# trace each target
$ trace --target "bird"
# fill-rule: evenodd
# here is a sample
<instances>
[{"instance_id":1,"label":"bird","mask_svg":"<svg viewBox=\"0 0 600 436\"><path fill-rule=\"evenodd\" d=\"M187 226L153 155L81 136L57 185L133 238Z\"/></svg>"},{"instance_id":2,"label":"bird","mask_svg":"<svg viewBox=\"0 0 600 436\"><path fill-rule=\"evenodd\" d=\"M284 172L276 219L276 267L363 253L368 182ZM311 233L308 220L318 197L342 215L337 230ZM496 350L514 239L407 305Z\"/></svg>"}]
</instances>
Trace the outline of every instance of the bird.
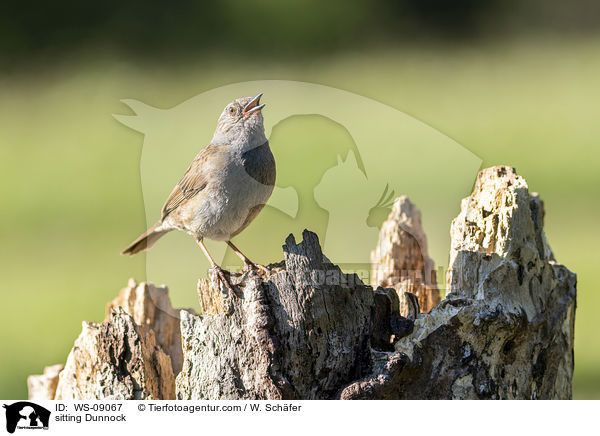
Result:
<instances>
[{"instance_id":1,"label":"bird","mask_svg":"<svg viewBox=\"0 0 600 436\"><path fill-rule=\"evenodd\" d=\"M219 279L229 291L239 296L227 277L228 273L216 263L206 247L204 239L225 241L244 263L244 270L253 269L269 274L269 269L253 262L232 243L231 239L245 229L256 217L266 204L272 193L276 178L276 163L264 130L262 110L266 105L259 102L263 94L259 93L254 97L244 97L234 100L225 107L220 115L211 142L198 153L181 179L176 185L162 207L160 219L122 251L122 255L132 255L151 248L157 240L174 229L190 234L201 248Z\"/></svg>"}]
</instances>

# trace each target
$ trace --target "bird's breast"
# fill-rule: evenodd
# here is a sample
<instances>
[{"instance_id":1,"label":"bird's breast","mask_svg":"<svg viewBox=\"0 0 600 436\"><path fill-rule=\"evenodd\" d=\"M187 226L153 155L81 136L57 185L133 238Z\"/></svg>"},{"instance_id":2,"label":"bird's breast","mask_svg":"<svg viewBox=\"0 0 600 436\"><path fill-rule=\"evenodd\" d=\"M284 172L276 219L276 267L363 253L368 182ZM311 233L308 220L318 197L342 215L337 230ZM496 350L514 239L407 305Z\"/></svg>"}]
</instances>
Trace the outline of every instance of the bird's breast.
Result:
<instances>
[{"instance_id":1,"label":"bird's breast","mask_svg":"<svg viewBox=\"0 0 600 436\"><path fill-rule=\"evenodd\" d=\"M222 240L228 240L247 226L252 221L267 202L273 190L275 181L275 162L267 142L263 146L257 147L236 156L205 189L201 199L195 206L196 211L193 225L198 229L197 233L211 239Z\"/></svg>"}]
</instances>

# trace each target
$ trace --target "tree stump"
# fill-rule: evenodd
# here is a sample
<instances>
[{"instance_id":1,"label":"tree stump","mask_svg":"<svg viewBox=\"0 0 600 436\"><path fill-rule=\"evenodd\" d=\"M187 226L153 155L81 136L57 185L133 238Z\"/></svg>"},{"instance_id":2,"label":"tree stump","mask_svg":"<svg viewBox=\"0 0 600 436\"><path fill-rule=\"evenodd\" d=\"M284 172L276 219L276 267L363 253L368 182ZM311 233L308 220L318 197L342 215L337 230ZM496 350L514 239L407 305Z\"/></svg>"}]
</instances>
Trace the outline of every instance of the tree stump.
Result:
<instances>
[{"instance_id":1,"label":"tree stump","mask_svg":"<svg viewBox=\"0 0 600 436\"><path fill-rule=\"evenodd\" d=\"M133 282L109 305L107 318L102 324L86 323L63 369L55 367L30 378L30 397L37 399L149 398L216 399L568 399L572 394L574 320L576 303L576 275L557 263L543 233L544 207L537 194L530 194L525 180L509 167L493 167L480 172L472 195L462 201L460 215L452 222L450 264L446 279L448 288L446 299L420 313L418 293L395 292L393 275L374 291L353 274L345 274L323 255L316 235L305 230L300 244L290 234L283 247L284 259L265 276L252 271L231 276L242 297L227 294L213 276L198 285L202 316L186 309L172 309L166 289ZM432 262L428 257L418 211L405 197L397 200L376 250L374 271L384 265L407 266L423 272L421 290L433 289ZM401 223L412 223L409 229Z\"/></svg>"}]
</instances>

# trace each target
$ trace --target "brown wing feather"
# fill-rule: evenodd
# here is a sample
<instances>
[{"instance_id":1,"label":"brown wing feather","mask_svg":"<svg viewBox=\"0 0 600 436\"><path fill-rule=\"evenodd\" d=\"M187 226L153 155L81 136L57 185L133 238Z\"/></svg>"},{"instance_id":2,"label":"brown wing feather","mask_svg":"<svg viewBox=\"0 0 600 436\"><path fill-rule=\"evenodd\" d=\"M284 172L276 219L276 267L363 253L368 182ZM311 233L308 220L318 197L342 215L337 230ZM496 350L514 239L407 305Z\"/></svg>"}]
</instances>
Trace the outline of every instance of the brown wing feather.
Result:
<instances>
[{"instance_id":1,"label":"brown wing feather","mask_svg":"<svg viewBox=\"0 0 600 436\"><path fill-rule=\"evenodd\" d=\"M209 171L220 169L223 165L223 155L226 151L226 147L210 144L199 152L191 164L182 178L177 184L167 199L162 209L161 221L163 221L172 211L176 209L184 202L192 198L205 188L207 184L207 178Z\"/></svg>"}]
</instances>

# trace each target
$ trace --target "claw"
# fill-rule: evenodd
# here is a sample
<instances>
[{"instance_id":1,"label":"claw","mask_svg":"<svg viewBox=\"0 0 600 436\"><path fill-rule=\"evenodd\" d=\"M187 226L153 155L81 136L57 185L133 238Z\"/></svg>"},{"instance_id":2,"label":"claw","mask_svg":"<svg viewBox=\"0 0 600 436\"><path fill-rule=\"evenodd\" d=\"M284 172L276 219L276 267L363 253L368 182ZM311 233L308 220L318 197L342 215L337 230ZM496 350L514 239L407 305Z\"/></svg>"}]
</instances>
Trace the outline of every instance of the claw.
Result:
<instances>
[{"instance_id":1,"label":"claw","mask_svg":"<svg viewBox=\"0 0 600 436\"><path fill-rule=\"evenodd\" d=\"M214 269L216 273L218 278L221 282L230 292L232 294L239 298L243 298L243 293L233 287L233 286L225 274L226 271L221 268L217 266L216 266L212 269Z\"/></svg>"},{"instance_id":2,"label":"claw","mask_svg":"<svg viewBox=\"0 0 600 436\"><path fill-rule=\"evenodd\" d=\"M271 270L264 266L263 265L257 264L250 262L245 262L245 266L244 268L246 271L253 270L261 271L266 274L270 274Z\"/></svg>"}]
</instances>

